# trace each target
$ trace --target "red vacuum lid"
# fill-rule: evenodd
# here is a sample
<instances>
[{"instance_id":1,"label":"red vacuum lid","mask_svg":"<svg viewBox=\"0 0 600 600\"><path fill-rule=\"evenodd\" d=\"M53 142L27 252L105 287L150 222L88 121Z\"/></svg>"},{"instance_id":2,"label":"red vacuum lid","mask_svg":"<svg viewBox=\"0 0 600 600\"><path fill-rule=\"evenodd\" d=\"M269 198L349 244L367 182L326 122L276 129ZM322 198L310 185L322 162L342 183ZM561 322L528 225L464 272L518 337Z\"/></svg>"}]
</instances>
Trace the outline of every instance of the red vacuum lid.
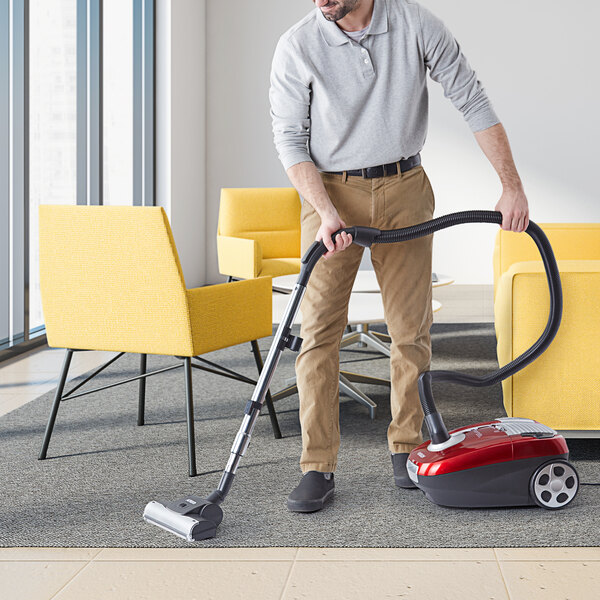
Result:
<instances>
[{"instance_id":1,"label":"red vacuum lid","mask_svg":"<svg viewBox=\"0 0 600 600\"><path fill-rule=\"evenodd\" d=\"M418 466L418 476L439 475L506 461L537 457L552 456L568 453L566 441L552 429L533 420L516 418L502 418L494 421L460 428L450 432L451 438L450 446L430 446L430 441L425 442L412 451L409 458Z\"/></svg>"}]
</instances>

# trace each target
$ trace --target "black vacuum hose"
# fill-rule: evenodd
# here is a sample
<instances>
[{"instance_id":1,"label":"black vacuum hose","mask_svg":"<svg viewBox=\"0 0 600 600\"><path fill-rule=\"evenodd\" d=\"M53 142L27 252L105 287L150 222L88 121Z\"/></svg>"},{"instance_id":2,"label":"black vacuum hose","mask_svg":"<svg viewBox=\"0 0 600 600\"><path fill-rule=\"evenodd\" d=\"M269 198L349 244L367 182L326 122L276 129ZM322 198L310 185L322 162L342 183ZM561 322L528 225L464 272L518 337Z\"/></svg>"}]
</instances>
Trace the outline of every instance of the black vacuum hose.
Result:
<instances>
[{"instance_id":1,"label":"black vacuum hose","mask_svg":"<svg viewBox=\"0 0 600 600\"><path fill-rule=\"evenodd\" d=\"M550 293L550 309L546 328L535 343L518 357L498 370L484 376L474 376L452 371L426 371L419 376L418 384L419 394L431 440L435 444L443 443L450 437L441 417L436 408L433 396L432 385L433 381L455 383L477 387L493 385L513 375L541 355L553 340L560 325L562 314L562 291L558 267L550 244L547 237L538 225L531 221L526 231L534 241L540 253L544 266ZM464 211L447 215L416 225L400 229L384 231L367 227L350 227L333 233L332 240L343 231L353 235L353 243L369 248L374 243L397 243L430 235L439 230L465 223L493 223L502 225L502 213L495 211ZM316 263L327 250L322 241L313 244L304 255L298 284L305 286Z\"/></svg>"}]
</instances>

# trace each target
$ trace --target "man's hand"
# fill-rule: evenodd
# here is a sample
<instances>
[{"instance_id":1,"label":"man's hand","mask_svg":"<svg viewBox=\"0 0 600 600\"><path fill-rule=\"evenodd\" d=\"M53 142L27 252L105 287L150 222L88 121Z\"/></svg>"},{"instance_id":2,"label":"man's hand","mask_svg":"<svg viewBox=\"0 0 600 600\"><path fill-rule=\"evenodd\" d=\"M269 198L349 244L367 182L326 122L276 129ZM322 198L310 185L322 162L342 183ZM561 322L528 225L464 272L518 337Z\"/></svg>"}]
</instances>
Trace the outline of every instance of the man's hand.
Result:
<instances>
[{"instance_id":1,"label":"man's hand","mask_svg":"<svg viewBox=\"0 0 600 600\"><path fill-rule=\"evenodd\" d=\"M312 205L321 219L321 225L316 236L316 241L323 241L328 251L323 257L328 258L337 252L344 251L352 242L352 237L344 232L336 237L336 243L332 243L331 234L338 230L346 228L346 224L341 220L335 207L329 198L322 179L313 162L305 161L294 165L287 170L288 177L293 185L303 198Z\"/></svg>"},{"instance_id":2,"label":"man's hand","mask_svg":"<svg viewBox=\"0 0 600 600\"><path fill-rule=\"evenodd\" d=\"M518 186L513 188L505 188L502 195L494 210L500 211L503 217L502 224L502 229L517 232L521 232L528 228L529 220L529 213L528 202L522 186Z\"/></svg>"},{"instance_id":3,"label":"man's hand","mask_svg":"<svg viewBox=\"0 0 600 600\"><path fill-rule=\"evenodd\" d=\"M345 250L352 242L352 236L344 232L337 236L334 244L331 237L334 232L340 229L346 228L346 225L340 218L336 210L333 212L328 212L321 216L321 225L316 236L316 241L322 240L328 250L323 256L327 259L336 253Z\"/></svg>"}]
</instances>

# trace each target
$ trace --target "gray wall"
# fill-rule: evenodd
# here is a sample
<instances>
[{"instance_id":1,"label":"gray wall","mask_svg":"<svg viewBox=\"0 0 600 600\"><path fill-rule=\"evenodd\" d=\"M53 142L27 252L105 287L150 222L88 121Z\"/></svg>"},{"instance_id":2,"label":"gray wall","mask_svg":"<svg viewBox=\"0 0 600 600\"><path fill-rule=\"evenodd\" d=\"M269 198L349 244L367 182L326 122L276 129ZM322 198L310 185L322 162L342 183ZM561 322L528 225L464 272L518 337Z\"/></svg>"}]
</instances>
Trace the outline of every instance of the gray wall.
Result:
<instances>
[{"instance_id":1,"label":"gray wall","mask_svg":"<svg viewBox=\"0 0 600 600\"><path fill-rule=\"evenodd\" d=\"M445 21L479 75L509 135L515 157L530 203L532 218L538 222L583 222L600 221L599 195L596 177L600 123L597 107L597 48L594 42L600 9L594 1L567 3L550 0L486 2L478 0L423 0L423 4ZM291 185L277 158L272 142L268 100L269 71L273 51L279 35L313 8L311 0L206 1L206 283L222 281L217 269L215 239L220 187L263 187ZM429 135L422 158L436 193L436 215L474 208L493 209L500 195L499 180L460 115L446 99L439 85L429 81L431 102ZM488 225L470 225L437 233L434 248L434 270L452 275L458 283L492 283L491 257L496 227Z\"/></svg>"}]
</instances>

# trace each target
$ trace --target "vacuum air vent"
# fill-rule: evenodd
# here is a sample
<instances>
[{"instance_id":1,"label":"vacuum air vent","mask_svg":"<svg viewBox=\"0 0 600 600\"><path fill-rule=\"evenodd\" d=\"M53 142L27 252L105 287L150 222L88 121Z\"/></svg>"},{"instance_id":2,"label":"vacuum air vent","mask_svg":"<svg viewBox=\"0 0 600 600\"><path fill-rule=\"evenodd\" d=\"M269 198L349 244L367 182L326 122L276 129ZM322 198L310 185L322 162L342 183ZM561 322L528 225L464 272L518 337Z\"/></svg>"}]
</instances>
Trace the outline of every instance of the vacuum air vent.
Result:
<instances>
[{"instance_id":1,"label":"vacuum air vent","mask_svg":"<svg viewBox=\"0 0 600 600\"><path fill-rule=\"evenodd\" d=\"M547 426L529 419L507 418L502 418L497 420L502 422L500 424L496 424L493 426L505 432L509 435L515 435L533 433L543 433L556 435L556 431Z\"/></svg>"}]
</instances>

